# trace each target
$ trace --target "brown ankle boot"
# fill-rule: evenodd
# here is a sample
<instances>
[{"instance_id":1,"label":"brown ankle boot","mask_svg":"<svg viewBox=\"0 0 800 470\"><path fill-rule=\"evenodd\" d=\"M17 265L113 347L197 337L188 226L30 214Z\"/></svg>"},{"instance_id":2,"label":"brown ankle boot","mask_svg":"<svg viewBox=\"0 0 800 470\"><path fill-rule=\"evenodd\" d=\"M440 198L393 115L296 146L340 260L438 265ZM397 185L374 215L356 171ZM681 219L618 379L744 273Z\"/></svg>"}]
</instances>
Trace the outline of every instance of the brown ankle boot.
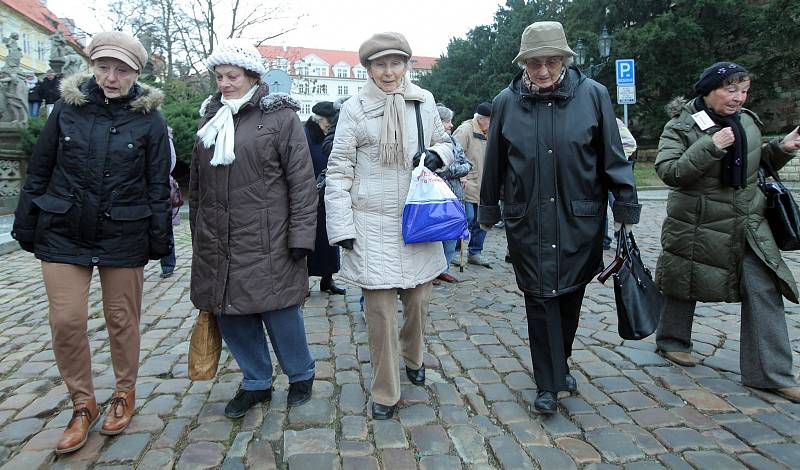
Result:
<instances>
[{"instance_id":1,"label":"brown ankle boot","mask_svg":"<svg viewBox=\"0 0 800 470\"><path fill-rule=\"evenodd\" d=\"M75 404L72 417L57 444L55 453L62 454L73 452L83 447L87 440L89 431L99 418L99 412L95 398L91 398L90 400L82 403Z\"/></svg>"},{"instance_id":2,"label":"brown ankle boot","mask_svg":"<svg viewBox=\"0 0 800 470\"><path fill-rule=\"evenodd\" d=\"M116 435L122 432L128 425L132 417L135 405L135 390L129 391L115 391L112 396L106 418L100 432L105 435Z\"/></svg>"}]
</instances>

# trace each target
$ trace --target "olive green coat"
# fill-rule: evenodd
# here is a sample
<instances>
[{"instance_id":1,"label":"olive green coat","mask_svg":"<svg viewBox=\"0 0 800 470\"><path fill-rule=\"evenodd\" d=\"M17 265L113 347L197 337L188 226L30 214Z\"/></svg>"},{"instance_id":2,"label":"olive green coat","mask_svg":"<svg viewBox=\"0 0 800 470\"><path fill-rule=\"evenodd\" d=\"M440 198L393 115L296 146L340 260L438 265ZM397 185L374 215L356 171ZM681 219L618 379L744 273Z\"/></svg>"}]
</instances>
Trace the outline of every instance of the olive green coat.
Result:
<instances>
[{"instance_id":1,"label":"olive green coat","mask_svg":"<svg viewBox=\"0 0 800 470\"><path fill-rule=\"evenodd\" d=\"M757 171L761 160L768 162L777 170L785 165L794 155L782 151L775 142L762 145L761 122L753 112L743 109L740 116L747 139L747 187L738 190L720 185L721 159L726 153L714 145L711 136L721 129L717 126L702 131L690 116L697 112L692 100L677 110L677 115L666 124L660 139L656 167L659 178L671 187L667 204L667 216L662 227L661 241L663 250L657 263L656 282L666 295L686 300L736 302L741 301L739 278L746 244L776 274L780 293L792 302L798 303L797 285L789 269L782 259L764 215L765 197L757 185Z\"/></svg>"}]
</instances>

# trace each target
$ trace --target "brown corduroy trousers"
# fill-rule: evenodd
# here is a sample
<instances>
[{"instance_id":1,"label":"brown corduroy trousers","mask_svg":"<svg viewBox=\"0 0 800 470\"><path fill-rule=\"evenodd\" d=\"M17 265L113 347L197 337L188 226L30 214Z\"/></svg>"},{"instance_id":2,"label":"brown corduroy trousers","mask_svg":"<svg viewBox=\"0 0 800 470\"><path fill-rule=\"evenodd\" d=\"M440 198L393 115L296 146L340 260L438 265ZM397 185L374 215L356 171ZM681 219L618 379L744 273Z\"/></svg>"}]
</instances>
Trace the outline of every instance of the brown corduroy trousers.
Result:
<instances>
[{"instance_id":1,"label":"brown corduroy trousers","mask_svg":"<svg viewBox=\"0 0 800 470\"><path fill-rule=\"evenodd\" d=\"M373 379L371 390L372 400L377 403L389 406L396 404L400 398L400 369L399 359L401 353L406 366L412 369L419 369L423 364L423 338L432 289L432 284L428 282L409 289L387 289L373 290L363 289L365 304L364 310L368 333L368 339ZM404 321L398 337L397 304L398 292L402 303Z\"/></svg>"},{"instance_id":2,"label":"brown corduroy trousers","mask_svg":"<svg viewBox=\"0 0 800 470\"><path fill-rule=\"evenodd\" d=\"M89 289L92 276L92 267L58 263L42 262L42 272L49 303L49 319L52 335L52 346L59 371L74 403L82 403L94 397L90 349L87 330ZM138 372L140 345L139 325L141 310L143 283L143 267L125 268L99 267L104 312L110 344L112 362L116 379L116 391L134 390Z\"/></svg>"}]
</instances>

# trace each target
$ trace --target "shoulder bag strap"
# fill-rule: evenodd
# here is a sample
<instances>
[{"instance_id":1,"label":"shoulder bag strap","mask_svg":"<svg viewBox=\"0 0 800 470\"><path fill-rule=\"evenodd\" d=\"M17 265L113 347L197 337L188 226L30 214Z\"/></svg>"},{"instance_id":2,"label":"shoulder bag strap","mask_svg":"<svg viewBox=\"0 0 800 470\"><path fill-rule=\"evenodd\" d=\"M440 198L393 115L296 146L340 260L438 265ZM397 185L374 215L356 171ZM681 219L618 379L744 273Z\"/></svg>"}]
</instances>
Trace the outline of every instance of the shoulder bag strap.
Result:
<instances>
[{"instance_id":1,"label":"shoulder bag strap","mask_svg":"<svg viewBox=\"0 0 800 470\"><path fill-rule=\"evenodd\" d=\"M425 152L424 137L421 114L420 109L420 105L419 101L414 101L418 134L418 151L420 155Z\"/></svg>"}]
</instances>

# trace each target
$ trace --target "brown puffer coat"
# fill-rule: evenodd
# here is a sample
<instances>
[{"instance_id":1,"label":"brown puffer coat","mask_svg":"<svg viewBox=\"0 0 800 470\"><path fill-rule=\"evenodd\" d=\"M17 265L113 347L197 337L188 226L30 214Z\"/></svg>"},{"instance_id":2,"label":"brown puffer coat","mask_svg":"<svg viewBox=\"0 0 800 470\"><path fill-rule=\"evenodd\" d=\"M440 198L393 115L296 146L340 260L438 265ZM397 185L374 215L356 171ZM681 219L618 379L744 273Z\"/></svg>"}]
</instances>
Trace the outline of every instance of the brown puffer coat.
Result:
<instances>
[{"instance_id":1,"label":"brown puffer coat","mask_svg":"<svg viewBox=\"0 0 800 470\"><path fill-rule=\"evenodd\" d=\"M197 308L217 314L253 314L280 309L302 303L306 296L308 286L306 258L295 261L290 256L290 248L314 249L317 208L317 195L311 157L303 129L295 110L299 108L297 102L287 95L268 95L267 85L262 85L249 102L242 106L235 116L235 161L230 165L210 166L214 147L207 149L198 141L194 147L191 169L189 202L193 249L191 284L191 300ZM218 93L207 100L201 108L200 128L212 117L222 105Z\"/></svg>"}]
</instances>

